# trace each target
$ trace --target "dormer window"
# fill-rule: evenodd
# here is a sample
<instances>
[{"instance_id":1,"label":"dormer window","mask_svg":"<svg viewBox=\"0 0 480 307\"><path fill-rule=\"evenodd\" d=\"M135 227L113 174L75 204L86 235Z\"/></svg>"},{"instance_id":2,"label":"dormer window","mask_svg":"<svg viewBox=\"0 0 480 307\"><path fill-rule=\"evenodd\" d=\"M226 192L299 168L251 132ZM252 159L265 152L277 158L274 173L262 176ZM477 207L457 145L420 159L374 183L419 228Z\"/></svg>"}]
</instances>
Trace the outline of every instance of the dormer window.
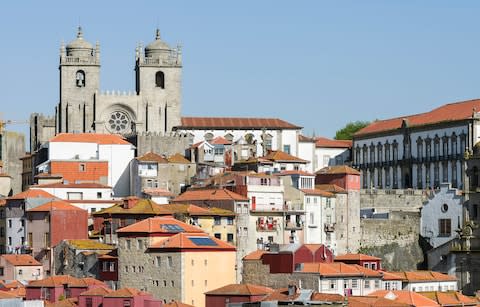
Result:
<instances>
[{"instance_id":1,"label":"dormer window","mask_svg":"<svg viewBox=\"0 0 480 307\"><path fill-rule=\"evenodd\" d=\"M76 72L76 86L79 87L85 87L85 72L82 70L80 70Z\"/></svg>"},{"instance_id":2,"label":"dormer window","mask_svg":"<svg viewBox=\"0 0 480 307\"><path fill-rule=\"evenodd\" d=\"M164 73L162 71L158 71L155 76L155 79L156 87L159 87L163 89L165 88L165 82Z\"/></svg>"}]
</instances>

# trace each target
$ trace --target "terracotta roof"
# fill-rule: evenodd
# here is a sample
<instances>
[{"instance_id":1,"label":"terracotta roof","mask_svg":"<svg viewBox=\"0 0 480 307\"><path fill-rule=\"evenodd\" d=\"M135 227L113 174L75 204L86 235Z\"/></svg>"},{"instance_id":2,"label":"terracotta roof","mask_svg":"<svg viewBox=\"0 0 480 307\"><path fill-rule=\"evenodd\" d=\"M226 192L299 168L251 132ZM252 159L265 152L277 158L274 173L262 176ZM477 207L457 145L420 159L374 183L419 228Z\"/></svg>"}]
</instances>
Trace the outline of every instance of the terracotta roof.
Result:
<instances>
[{"instance_id":1,"label":"terracotta roof","mask_svg":"<svg viewBox=\"0 0 480 307\"><path fill-rule=\"evenodd\" d=\"M11 293L9 292L11 291L0 291L0 299L9 299L16 298L20 297L16 295L17 294Z\"/></svg>"},{"instance_id":2,"label":"terracotta roof","mask_svg":"<svg viewBox=\"0 0 480 307\"><path fill-rule=\"evenodd\" d=\"M111 188L110 186L92 182L76 183L67 183L69 184L57 182L59 183L51 183L39 185L35 185L30 187L32 189L54 188L58 189L59 188L73 188L90 189L106 188L105 189Z\"/></svg>"},{"instance_id":3,"label":"terracotta roof","mask_svg":"<svg viewBox=\"0 0 480 307\"><path fill-rule=\"evenodd\" d=\"M214 250L222 250L235 251L236 247L230 244L216 238L212 237L205 233L199 233L198 231L194 233L182 232L177 234L159 241L150 244L149 248L154 249L186 249L191 250L191 249ZM195 243L198 239L199 243ZM206 243L202 243L205 241Z\"/></svg>"},{"instance_id":4,"label":"terracotta roof","mask_svg":"<svg viewBox=\"0 0 480 307\"><path fill-rule=\"evenodd\" d=\"M410 282L415 282L436 281L455 281L458 279L454 276L445 274L437 272L431 271L406 271L402 272L390 272L392 273L399 276L403 281Z\"/></svg>"},{"instance_id":5,"label":"terracotta roof","mask_svg":"<svg viewBox=\"0 0 480 307\"><path fill-rule=\"evenodd\" d=\"M168 163L168 160L164 157L158 154L152 152L148 152L143 155L139 157L135 158L139 161L145 162L149 162L166 163Z\"/></svg>"},{"instance_id":6,"label":"terracotta roof","mask_svg":"<svg viewBox=\"0 0 480 307\"><path fill-rule=\"evenodd\" d=\"M297 292L293 295L292 296L288 295L288 288L278 288L280 289L275 289L274 292L273 292L269 294L260 301L293 301L297 299L301 293Z\"/></svg>"},{"instance_id":7,"label":"terracotta roof","mask_svg":"<svg viewBox=\"0 0 480 307\"><path fill-rule=\"evenodd\" d=\"M77 307L78 305L78 298L67 298L67 299L56 301L58 302L47 302L45 303L45 307Z\"/></svg>"},{"instance_id":8,"label":"terracotta roof","mask_svg":"<svg viewBox=\"0 0 480 307\"><path fill-rule=\"evenodd\" d=\"M383 271L382 272L383 276L383 280L403 280L403 277L393 272Z\"/></svg>"},{"instance_id":9,"label":"terracotta roof","mask_svg":"<svg viewBox=\"0 0 480 307\"><path fill-rule=\"evenodd\" d=\"M165 189L159 188L144 188L142 192L145 194L147 194L153 196L174 197L176 195L171 192Z\"/></svg>"},{"instance_id":10,"label":"terracotta roof","mask_svg":"<svg viewBox=\"0 0 480 307\"><path fill-rule=\"evenodd\" d=\"M6 202L6 200L4 199L0 199L0 206L5 206Z\"/></svg>"},{"instance_id":11,"label":"terracotta roof","mask_svg":"<svg viewBox=\"0 0 480 307\"><path fill-rule=\"evenodd\" d=\"M382 259L380 258L364 254L359 254L347 253L349 254L344 254L336 256L334 260L337 261L377 261Z\"/></svg>"},{"instance_id":12,"label":"terracotta roof","mask_svg":"<svg viewBox=\"0 0 480 307\"><path fill-rule=\"evenodd\" d=\"M149 294L147 293L142 291L134 288L124 288L114 291L111 292L105 295L104 297L132 297L144 295Z\"/></svg>"},{"instance_id":13,"label":"terracotta roof","mask_svg":"<svg viewBox=\"0 0 480 307\"><path fill-rule=\"evenodd\" d=\"M1 257L5 259L5 261L15 266L41 266L42 264L40 263L31 256L26 254L6 254L0 256Z\"/></svg>"},{"instance_id":14,"label":"terracotta roof","mask_svg":"<svg viewBox=\"0 0 480 307\"><path fill-rule=\"evenodd\" d=\"M355 136L361 136L375 133L395 130L401 128L404 120L406 120L408 127L413 127L429 125L439 123L465 120L472 117L474 109L480 110L480 102L479 98L474 100L463 101L459 102L446 104L439 107L428 112L406 116L383 120L374 121L369 125L355 133Z\"/></svg>"},{"instance_id":15,"label":"terracotta roof","mask_svg":"<svg viewBox=\"0 0 480 307\"><path fill-rule=\"evenodd\" d=\"M314 301L334 302L344 302L344 298L343 296L339 294L325 293L314 292L309 300Z\"/></svg>"},{"instance_id":16,"label":"terracotta roof","mask_svg":"<svg viewBox=\"0 0 480 307\"><path fill-rule=\"evenodd\" d=\"M195 306L183 303L176 301L172 301L172 302L165 304L164 303L164 307L195 307Z\"/></svg>"},{"instance_id":17,"label":"terracotta roof","mask_svg":"<svg viewBox=\"0 0 480 307\"><path fill-rule=\"evenodd\" d=\"M301 191L305 193L307 195L315 195L327 197L334 197L334 194L330 192L325 191L320 189L301 189Z\"/></svg>"},{"instance_id":18,"label":"terracotta roof","mask_svg":"<svg viewBox=\"0 0 480 307\"><path fill-rule=\"evenodd\" d=\"M271 129L301 129L302 127L297 126L282 120L273 118L243 118L221 117L182 117L181 122L181 126L175 127L177 129L187 129L191 128L202 129L264 129L262 128Z\"/></svg>"},{"instance_id":19,"label":"terracotta roof","mask_svg":"<svg viewBox=\"0 0 480 307\"><path fill-rule=\"evenodd\" d=\"M351 265L340 262L333 263L304 263L303 266L302 272L313 273L318 273L323 276L359 276L380 277L382 276L380 272L365 268L361 266L357 265Z\"/></svg>"},{"instance_id":20,"label":"terracotta roof","mask_svg":"<svg viewBox=\"0 0 480 307\"><path fill-rule=\"evenodd\" d=\"M114 291L109 288L105 287L96 287L98 288L94 288L81 293L80 296L102 296L102 297Z\"/></svg>"},{"instance_id":21,"label":"terracotta roof","mask_svg":"<svg viewBox=\"0 0 480 307\"><path fill-rule=\"evenodd\" d=\"M362 296L350 296L348 299L348 306L351 307L412 307L412 305L400 302L390 300L382 297Z\"/></svg>"},{"instance_id":22,"label":"terracotta roof","mask_svg":"<svg viewBox=\"0 0 480 307\"><path fill-rule=\"evenodd\" d=\"M98 280L91 278L77 278L67 275L56 275L58 276L53 276L45 278L40 280L36 280L30 281L27 287L57 287L65 285L65 283L69 287L87 287L94 284L97 285L102 285L106 287L104 283Z\"/></svg>"},{"instance_id":23,"label":"terracotta roof","mask_svg":"<svg viewBox=\"0 0 480 307\"><path fill-rule=\"evenodd\" d=\"M243 257L243 260L260 260L264 254L268 253L267 251L263 250L257 250L250 253Z\"/></svg>"},{"instance_id":24,"label":"terracotta roof","mask_svg":"<svg viewBox=\"0 0 480 307\"><path fill-rule=\"evenodd\" d=\"M117 233L176 233L180 232L173 228L176 228L180 227L185 232L193 233L197 232L199 233L203 233L203 230L194 226L182 222L172 217L154 217L143 220L128 226L122 228L117 230ZM171 225L177 225L172 227Z\"/></svg>"},{"instance_id":25,"label":"terracotta roof","mask_svg":"<svg viewBox=\"0 0 480 307\"><path fill-rule=\"evenodd\" d=\"M192 163L192 162L188 160L182 155L178 153L167 158L168 162L171 163L189 164Z\"/></svg>"},{"instance_id":26,"label":"terracotta roof","mask_svg":"<svg viewBox=\"0 0 480 307\"><path fill-rule=\"evenodd\" d=\"M219 201L223 200L246 201L250 200L246 197L226 189L203 189L201 190L188 190L176 197L173 201L177 202L200 201L202 200L207 201Z\"/></svg>"},{"instance_id":27,"label":"terracotta roof","mask_svg":"<svg viewBox=\"0 0 480 307\"><path fill-rule=\"evenodd\" d=\"M418 307L437 307L441 306L434 301L415 292L403 290L378 290L369 294L369 296L382 297L394 301L407 304Z\"/></svg>"},{"instance_id":28,"label":"terracotta roof","mask_svg":"<svg viewBox=\"0 0 480 307\"><path fill-rule=\"evenodd\" d=\"M215 208L203 208L195 205L189 204L166 204L161 206L175 213L180 213L187 214L191 216L235 216L235 213L232 211L224 209L213 207Z\"/></svg>"},{"instance_id":29,"label":"terracotta roof","mask_svg":"<svg viewBox=\"0 0 480 307\"><path fill-rule=\"evenodd\" d=\"M318 184L314 186L316 187L314 188L318 189L333 193L346 193L346 190L339 186L334 184Z\"/></svg>"},{"instance_id":30,"label":"terracotta roof","mask_svg":"<svg viewBox=\"0 0 480 307\"><path fill-rule=\"evenodd\" d=\"M92 215L97 216L101 216L107 214L109 215L114 214L130 214L153 215L170 215L173 213L168 210L161 205L156 204L155 202L149 199L135 199L131 201L135 202L131 208L124 208L124 202L128 201L126 198L125 200L112 206L108 208L103 209L92 214Z\"/></svg>"},{"instance_id":31,"label":"terracotta roof","mask_svg":"<svg viewBox=\"0 0 480 307\"><path fill-rule=\"evenodd\" d=\"M8 198L9 199L19 200L23 199L32 198L46 198L53 199L57 198L53 195L43 190L39 189L29 189L27 190L22 192L14 195Z\"/></svg>"},{"instance_id":32,"label":"terracotta roof","mask_svg":"<svg viewBox=\"0 0 480 307\"><path fill-rule=\"evenodd\" d=\"M105 244L94 240L86 239L78 239L72 240L74 239L70 240L65 240L69 243L68 244L73 246L78 249L87 250L111 250L115 249L115 247L111 245Z\"/></svg>"},{"instance_id":33,"label":"terracotta roof","mask_svg":"<svg viewBox=\"0 0 480 307\"><path fill-rule=\"evenodd\" d=\"M235 164L266 164L273 165L273 162L270 160L266 159L262 157L250 157L246 160L241 160L235 161Z\"/></svg>"},{"instance_id":34,"label":"terracotta roof","mask_svg":"<svg viewBox=\"0 0 480 307\"><path fill-rule=\"evenodd\" d=\"M298 141L301 142L306 142L315 143L315 139L314 137L310 137L303 135L299 135L298 137Z\"/></svg>"},{"instance_id":35,"label":"terracotta roof","mask_svg":"<svg viewBox=\"0 0 480 307\"><path fill-rule=\"evenodd\" d=\"M219 136L209 141L210 144L215 145L231 145L232 143L233 142L229 141L223 137Z\"/></svg>"},{"instance_id":36,"label":"terracotta roof","mask_svg":"<svg viewBox=\"0 0 480 307\"><path fill-rule=\"evenodd\" d=\"M87 143L95 143L103 145L107 144L124 145L131 145L131 143L127 142L124 138L118 135L112 134L107 134L85 133L60 133L48 141L53 142L64 142Z\"/></svg>"},{"instance_id":37,"label":"terracotta roof","mask_svg":"<svg viewBox=\"0 0 480 307\"><path fill-rule=\"evenodd\" d=\"M315 139L315 143L317 148L352 148L352 145L353 141L351 140L338 140L330 139L323 137L316 137Z\"/></svg>"},{"instance_id":38,"label":"terracotta roof","mask_svg":"<svg viewBox=\"0 0 480 307\"><path fill-rule=\"evenodd\" d=\"M439 292L441 291L434 291L430 292L420 292L418 293L436 302L442 306L476 306L480 305L480 301L477 298L466 296L461 293L457 291Z\"/></svg>"},{"instance_id":39,"label":"terracotta roof","mask_svg":"<svg viewBox=\"0 0 480 307\"><path fill-rule=\"evenodd\" d=\"M262 158L275 162L283 162L302 163L306 163L309 161L301 159L295 156L289 154L282 151L277 151L271 150L267 155Z\"/></svg>"},{"instance_id":40,"label":"terracotta roof","mask_svg":"<svg viewBox=\"0 0 480 307\"><path fill-rule=\"evenodd\" d=\"M64 210L73 211L85 211L85 210L72 205L65 201L59 200L54 200L56 201L51 201L37 207L27 210L27 212L49 212L57 210L61 210L66 211Z\"/></svg>"},{"instance_id":41,"label":"terracotta roof","mask_svg":"<svg viewBox=\"0 0 480 307\"><path fill-rule=\"evenodd\" d=\"M316 172L316 174L347 174L360 175L360 172L348 166L344 165L339 165L335 166L331 166L325 167Z\"/></svg>"},{"instance_id":42,"label":"terracotta roof","mask_svg":"<svg viewBox=\"0 0 480 307\"><path fill-rule=\"evenodd\" d=\"M207 295L219 295L242 296L254 296L265 295L274 291L274 290L268 287L263 286L259 285L250 284L230 284L225 286L205 293Z\"/></svg>"},{"instance_id":43,"label":"terracotta roof","mask_svg":"<svg viewBox=\"0 0 480 307\"><path fill-rule=\"evenodd\" d=\"M277 175L282 175L280 176L287 175L292 175L309 176L313 177L316 175L305 171L299 170L292 170L288 171L284 170L286 171L282 171L279 173L274 174Z\"/></svg>"}]
</instances>

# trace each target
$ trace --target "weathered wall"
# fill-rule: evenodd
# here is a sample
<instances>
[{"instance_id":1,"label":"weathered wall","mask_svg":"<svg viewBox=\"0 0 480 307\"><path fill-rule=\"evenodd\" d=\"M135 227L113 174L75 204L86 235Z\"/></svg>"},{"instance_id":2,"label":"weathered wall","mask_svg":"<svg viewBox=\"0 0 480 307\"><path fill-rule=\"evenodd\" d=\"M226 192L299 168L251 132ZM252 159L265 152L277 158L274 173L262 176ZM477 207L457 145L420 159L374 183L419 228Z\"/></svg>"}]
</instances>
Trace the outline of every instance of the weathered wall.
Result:
<instances>
[{"instance_id":1,"label":"weathered wall","mask_svg":"<svg viewBox=\"0 0 480 307\"><path fill-rule=\"evenodd\" d=\"M22 178L23 164L20 158L25 155L25 142L24 135L21 133L9 131L4 131L0 140L2 143L0 147L2 151L0 158L3 162L3 172L6 173L12 177L12 193L14 194L18 193L22 191Z\"/></svg>"},{"instance_id":2,"label":"weathered wall","mask_svg":"<svg viewBox=\"0 0 480 307\"><path fill-rule=\"evenodd\" d=\"M426 194L421 190L404 190L398 189L396 190L361 190L360 197L361 208L375 208L377 212L387 212L394 209L410 210L415 211L419 210L422 206L424 201L428 199Z\"/></svg>"},{"instance_id":3,"label":"weathered wall","mask_svg":"<svg viewBox=\"0 0 480 307\"><path fill-rule=\"evenodd\" d=\"M136 146L136 156L141 156L150 151L163 155L169 156L178 153L184 155L186 149L190 147L191 142L191 138L186 135L182 134L178 134L172 133L168 134L154 133L144 133L136 135L127 138L127 140Z\"/></svg>"}]
</instances>

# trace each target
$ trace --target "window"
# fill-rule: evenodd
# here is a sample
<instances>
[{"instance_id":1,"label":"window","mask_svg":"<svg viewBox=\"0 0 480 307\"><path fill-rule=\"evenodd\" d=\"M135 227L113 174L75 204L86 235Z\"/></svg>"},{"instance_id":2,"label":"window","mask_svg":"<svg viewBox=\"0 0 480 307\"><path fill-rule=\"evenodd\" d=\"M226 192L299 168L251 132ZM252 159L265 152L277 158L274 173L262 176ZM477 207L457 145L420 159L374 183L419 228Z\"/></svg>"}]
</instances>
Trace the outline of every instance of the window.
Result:
<instances>
[{"instance_id":1,"label":"window","mask_svg":"<svg viewBox=\"0 0 480 307\"><path fill-rule=\"evenodd\" d=\"M156 266L159 267L161 266L161 257L160 256L156 256Z\"/></svg>"},{"instance_id":2,"label":"window","mask_svg":"<svg viewBox=\"0 0 480 307\"><path fill-rule=\"evenodd\" d=\"M128 266L125 266L124 269L124 270L127 274L129 271Z\"/></svg>"},{"instance_id":3,"label":"window","mask_svg":"<svg viewBox=\"0 0 480 307\"><path fill-rule=\"evenodd\" d=\"M194 259L191 260L191 265L194 266Z\"/></svg>"},{"instance_id":4,"label":"window","mask_svg":"<svg viewBox=\"0 0 480 307\"><path fill-rule=\"evenodd\" d=\"M233 221L234 223L234 218L232 217L227 217L227 225L233 225L234 224Z\"/></svg>"},{"instance_id":5,"label":"window","mask_svg":"<svg viewBox=\"0 0 480 307\"><path fill-rule=\"evenodd\" d=\"M448 203L447 205L446 203L441 206L441 211L445 213L446 212L448 211Z\"/></svg>"},{"instance_id":6,"label":"window","mask_svg":"<svg viewBox=\"0 0 480 307\"><path fill-rule=\"evenodd\" d=\"M18 275L23 275L23 270L21 269L18 270Z\"/></svg>"},{"instance_id":7,"label":"window","mask_svg":"<svg viewBox=\"0 0 480 307\"><path fill-rule=\"evenodd\" d=\"M137 240L137 249L143 249L143 241L141 240Z\"/></svg>"},{"instance_id":8,"label":"window","mask_svg":"<svg viewBox=\"0 0 480 307\"><path fill-rule=\"evenodd\" d=\"M173 267L173 261L172 256L168 256L167 259L168 267L171 268Z\"/></svg>"},{"instance_id":9,"label":"window","mask_svg":"<svg viewBox=\"0 0 480 307\"><path fill-rule=\"evenodd\" d=\"M3 276L4 274L4 267L0 267L0 276Z\"/></svg>"},{"instance_id":10,"label":"window","mask_svg":"<svg viewBox=\"0 0 480 307\"><path fill-rule=\"evenodd\" d=\"M375 288L380 288L380 280L375 280L374 284L375 282Z\"/></svg>"},{"instance_id":11,"label":"window","mask_svg":"<svg viewBox=\"0 0 480 307\"><path fill-rule=\"evenodd\" d=\"M126 249L130 250L131 248L131 240L126 240L125 244L126 242Z\"/></svg>"},{"instance_id":12,"label":"window","mask_svg":"<svg viewBox=\"0 0 480 307\"><path fill-rule=\"evenodd\" d=\"M234 239L233 233L228 233L227 236L227 242L232 243L233 241L233 237Z\"/></svg>"},{"instance_id":13,"label":"window","mask_svg":"<svg viewBox=\"0 0 480 307\"><path fill-rule=\"evenodd\" d=\"M131 303L130 300L123 300L123 307L131 307Z\"/></svg>"},{"instance_id":14,"label":"window","mask_svg":"<svg viewBox=\"0 0 480 307\"><path fill-rule=\"evenodd\" d=\"M215 216L214 219L214 225L221 225L221 217L217 216Z\"/></svg>"},{"instance_id":15,"label":"window","mask_svg":"<svg viewBox=\"0 0 480 307\"><path fill-rule=\"evenodd\" d=\"M163 89L165 88L165 77L163 72L162 71L158 71L155 76L155 81L156 87L159 87Z\"/></svg>"},{"instance_id":16,"label":"window","mask_svg":"<svg viewBox=\"0 0 480 307\"><path fill-rule=\"evenodd\" d=\"M79 166L79 172L86 172L86 164L84 163L80 163Z\"/></svg>"},{"instance_id":17,"label":"window","mask_svg":"<svg viewBox=\"0 0 480 307\"><path fill-rule=\"evenodd\" d=\"M11 247L12 243L12 237L8 237L8 245L10 245Z\"/></svg>"},{"instance_id":18,"label":"window","mask_svg":"<svg viewBox=\"0 0 480 307\"><path fill-rule=\"evenodd\" d=\"M314 223L314 213L312 212L310 212L310 224L313 225Z\"/></svg>"},{"instance_id":19,"label":"window","mask_svg":"<svg viewBox=\"0 0 480 307\"><path fill-rule=\"evenodd\" d=\"M102 197L102 192L97 192L97 199L101 199Z\"/></svg>"},{"instance_id":20,"label":"window","mask_svg":"<svg viewBox=\"0 0 480 307\"><path fill-rule=\"evenodd\" d=\"M79 87L85 87L85 72L82 70L78 70L76 73L76 86Z\"/></svg>"},{"instance_id":21,"label":"window","mask_svg":"<svg viewBox=\"0 0 480 307\"><path fill-rule=\"evenodd\" d=\"M223 155L224 153L224 148L222 147L215 147L214 150L214 154L217 155Z\"/></svg>"},{"instance_id":22,"label":"window","mask_svg":"<svg viewBox=\"0 0 480 307\"><path fill-rule=\"evenodd\" d=\"M32 247L33 243L33 234L34 233L30 232L28 234L28 246L31 247Z\"/></svg>"},{"instance_id":23,"label":"window","mask_svg":"<svg viewBox=\"0 0 480 307\"><path fill-rule=\"evenodd\" d=\"M451 236L451 219L439 219L439 236L442 237L447 237Z\"/></svg>"},{"instance_id":24,"label":"window","mask_svg":"<svg viewBox=\"0 0 480 307\"><path fill-rule=\"evenodd\" d=\"M353 279L352 282L352 289L357 289L358 287L358 280L357 279Z\"/></svg>"},{"instance_id":25,"label":"window","mask_svg":"<svg viewBox=\"0 0 480 307\"><path fill-rule=\"evenodd\" d=\"M290 150L291 146L289 145L284 145L283 147L283 151L288 154L290 154Z\"/></svg>"},{"instance_id":26,"label":"window","mask_svg":"<svg viewBox=\"0 0 480 307\"><path fill-rule=\"evenodd\" d=\"M91 298L86 298L86 307L93 307L93 299Z\"/></svg>"},{"instance_id":27,"label":"window","mask_svg":"<svg viewBox=\"0 0 480 307\"><path fill-rule=\"evenodd\" d=\"M173 280L171 280L171 287L175 287L175 284Z\"/></svg>"},{"instance_id":28,"label":"window","mask_svg":"<svg viewBox=\"0 0 480 307\"><path fill-rule=\"evenodd\" d=\"M214 236L215 238L220 239L221 239L221 233L215 233Z\"/></svg>"},{"instance_id":29,"label":"window","mask_svg":"<svg viewBox=\"0 0 480 307\"><path fill-rule=\"evenodd\" d=\"M67 199L70 200L82 200L83 198L83 192L67 192Z\"/></svg>"},{"instance_id":30,"label":"window","mask_svg":"<svg viewBox=\"0 0 480 307\"><path fill-rule=\"evenodd\" d=\"M329 280L329 288L332 289L336 289L337 287L336 280Z\"/></svg>"},{"instance_id":31,"label":"window","mask_svg":"<svg viewBox=\"0 0 480 307\"><path fill-rule=\"evenodd\" d=\"M194 280L191 280L191 286L193 287L195 283L194 284Z\"/></svg>"}]
</instances>

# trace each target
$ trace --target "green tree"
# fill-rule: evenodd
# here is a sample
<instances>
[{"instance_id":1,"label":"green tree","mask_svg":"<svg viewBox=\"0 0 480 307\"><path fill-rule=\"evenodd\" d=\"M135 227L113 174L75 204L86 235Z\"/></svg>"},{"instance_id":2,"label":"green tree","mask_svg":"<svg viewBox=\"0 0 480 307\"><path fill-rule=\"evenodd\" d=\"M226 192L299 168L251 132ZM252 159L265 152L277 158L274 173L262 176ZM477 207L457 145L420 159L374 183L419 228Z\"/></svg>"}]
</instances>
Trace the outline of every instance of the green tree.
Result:
<instances>
[{"instance_id":1,"label":"green tree","mask_svg":"<svg viewBox=\"0 0 480 307\"><path fill-rule=\"evenodd\" d=\"M370 122L368 121L354 121L356 122L351 122L346 124L346 126L336 131L335 139L338 140L351 140L356 132L370 124Z\"/></svg>"}]
</instances>

